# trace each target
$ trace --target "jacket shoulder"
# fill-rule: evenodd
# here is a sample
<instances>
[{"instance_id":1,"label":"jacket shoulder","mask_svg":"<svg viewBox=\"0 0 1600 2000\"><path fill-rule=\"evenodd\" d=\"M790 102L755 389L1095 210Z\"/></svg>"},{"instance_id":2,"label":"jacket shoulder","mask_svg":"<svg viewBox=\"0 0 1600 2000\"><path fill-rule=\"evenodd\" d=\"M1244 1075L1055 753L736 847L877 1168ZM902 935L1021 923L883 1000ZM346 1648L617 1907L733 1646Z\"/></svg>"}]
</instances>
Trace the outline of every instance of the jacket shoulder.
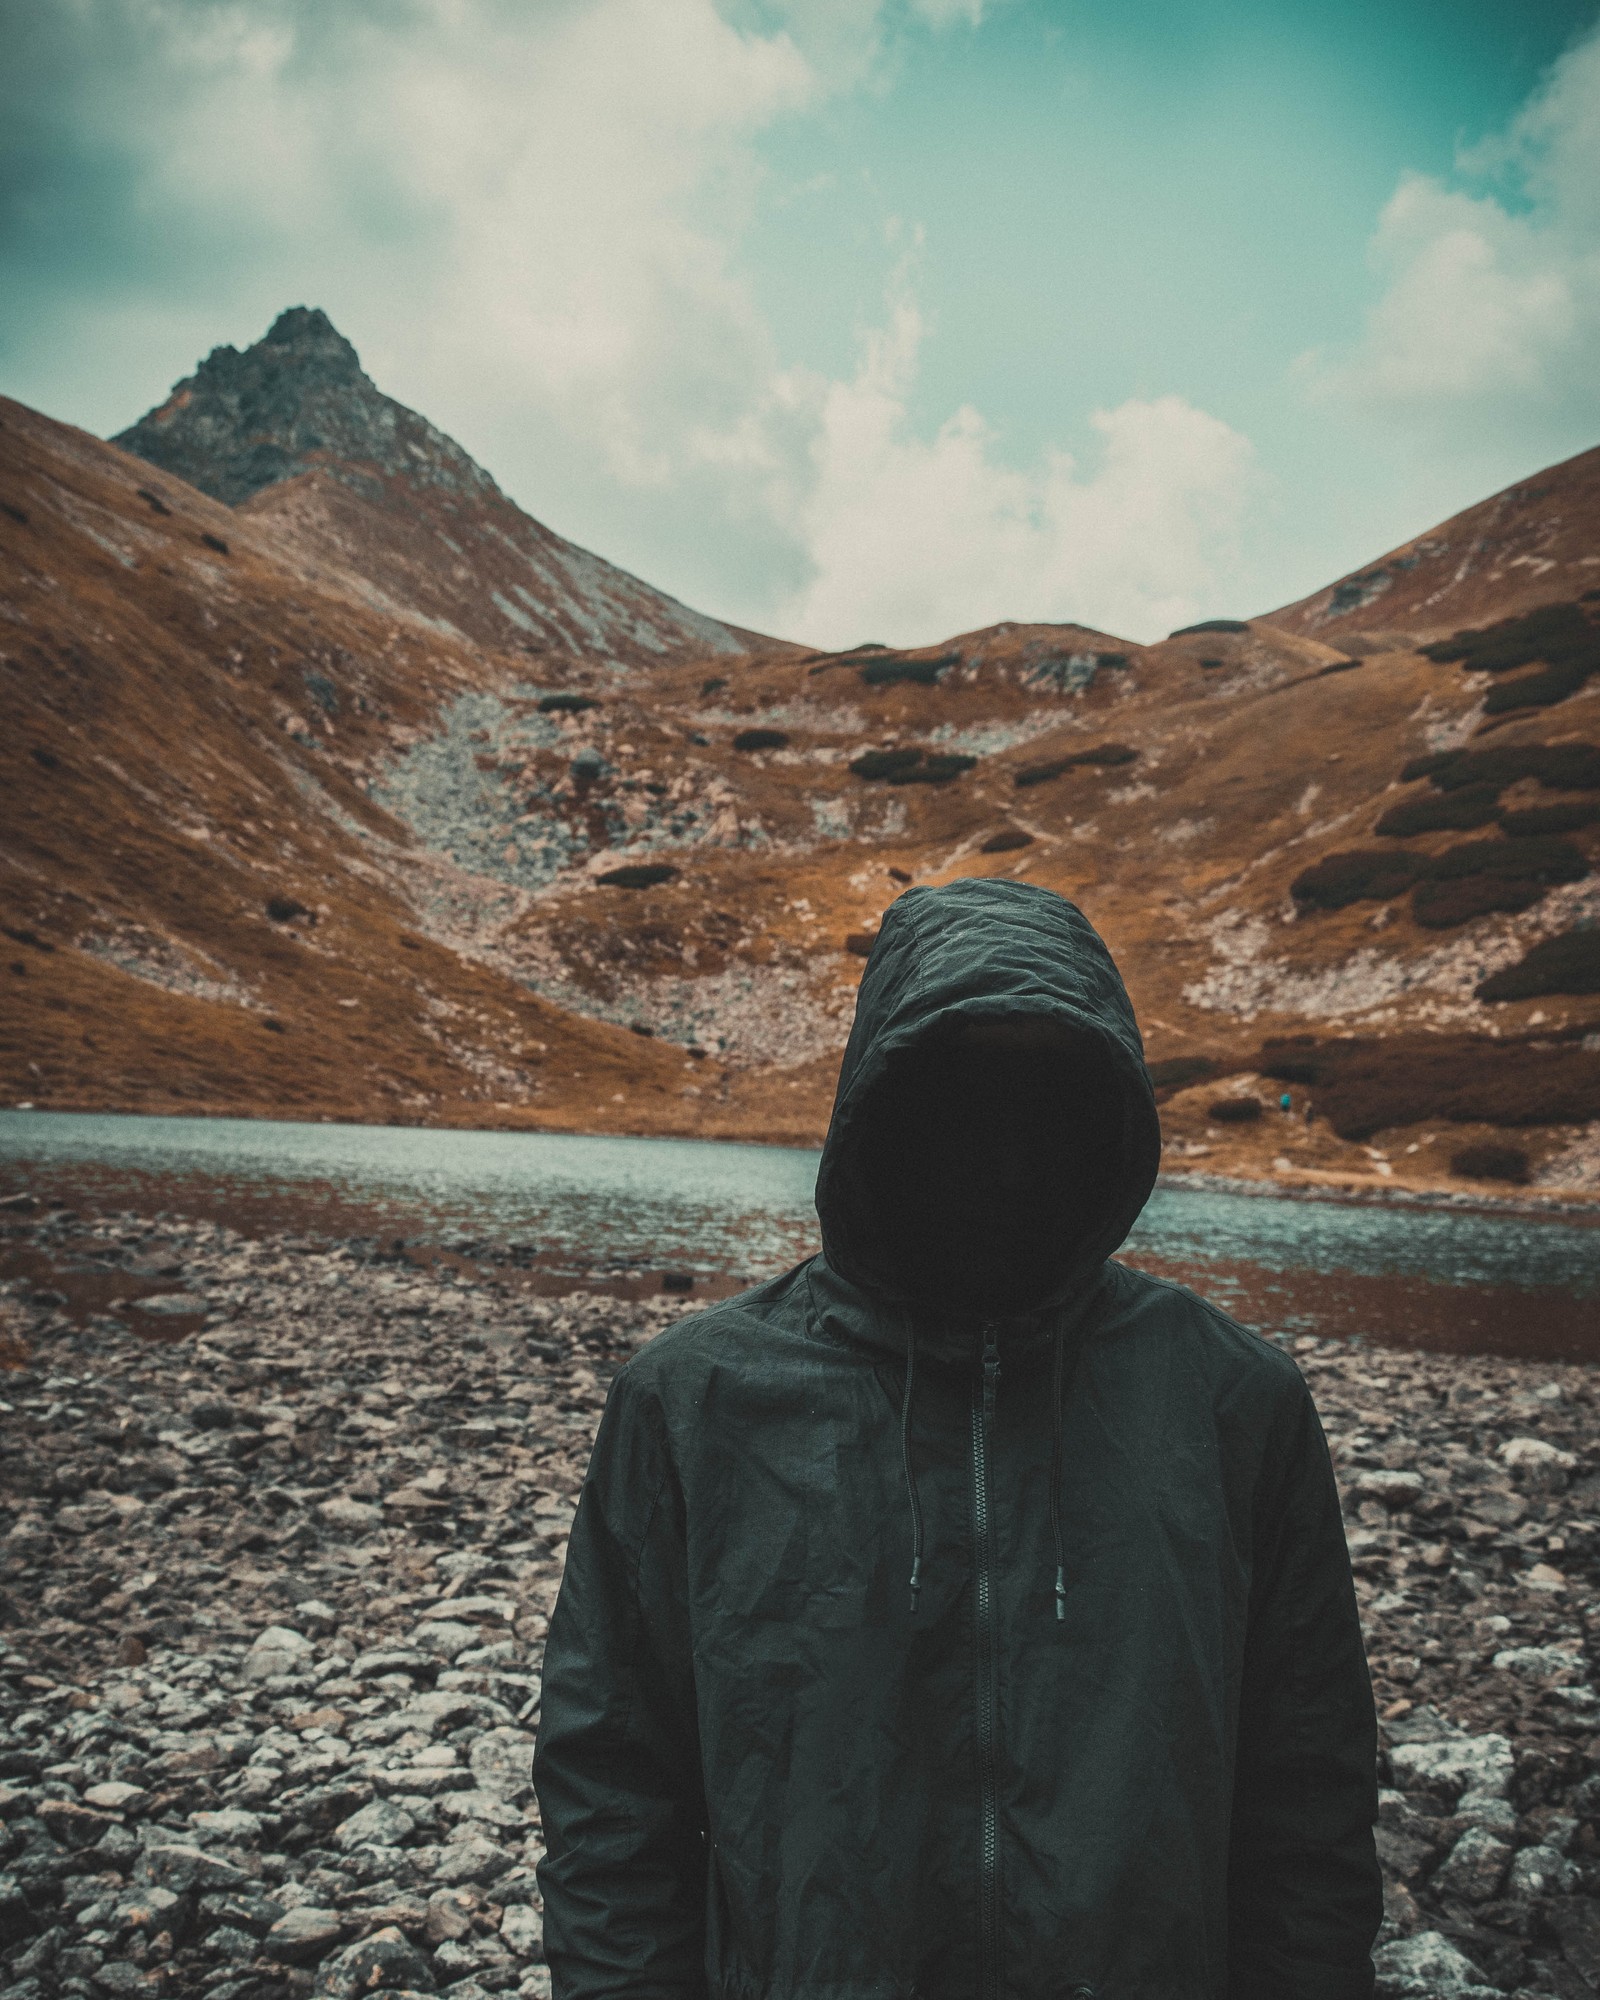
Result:
<instances>
[{"instance_id":1,"label":"jacket shoulder","mask_svg":"<svg viewBox=\"0 0 1600 2000\"><path fill-rule=\"evenodd\" d=\"M1190 1288L1119 1263L1115 1267L1120 1318L1166 1338L1181 1339L1209 1373L1243 1382L1273 1399L1297 1403L1308 1396L1308 1386L1297 1364L1276 1342L1250 1329Z\"/></svg>"},{"instance_id":2,"label":"jacket shoulder","mask_svg":"<svg viewBox=\"0 0 1600 2000\"><path fill-rule=\"evenodd\" d=\"M776 1331L803 1328L805 1318L803 1284L804 1264L772 1280L680 1318L655 1336L620 1368L615 1382L635 1394L659 1394L670 1384L703 1377L707 1371L756 1343L768 1344Z\"/></svg>"}]
</instances>

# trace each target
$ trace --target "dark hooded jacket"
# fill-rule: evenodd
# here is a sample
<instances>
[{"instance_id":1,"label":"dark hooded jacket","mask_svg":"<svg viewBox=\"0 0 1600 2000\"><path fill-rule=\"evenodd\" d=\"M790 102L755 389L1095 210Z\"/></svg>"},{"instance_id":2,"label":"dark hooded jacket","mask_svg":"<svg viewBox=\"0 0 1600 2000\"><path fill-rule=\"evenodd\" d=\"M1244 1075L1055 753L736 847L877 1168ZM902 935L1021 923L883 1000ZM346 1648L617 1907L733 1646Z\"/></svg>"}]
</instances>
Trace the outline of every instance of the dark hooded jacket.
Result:
<instances>
[{"instance_id":1,"label":"dark hooded jacket","mask_svg":"<svg viewBox=\"0 0 1600 2000\"><path fill-rule=\"evenodd\" d=\"M889 909L865 974L816 1189L824 1255L663 1333L618 1373L599 1432L548 1640L535 1775L548 1854L539 1873L555 2000L1315 2000L1367 2000L1381 1891L1374 1851L1375 1724L1336 1487L1307 1386L1288 1357L1185 1290L1108 1261L1149 1195L1159 1158L1158 1120L1130 1002L1104 944L1072 904L1025 884L976 880L908 892ZM1092 1194L1062 1219L1024 1297L985 1320L917 1298L891 1253L863 1161L895 1062L972 1021L1025 1023L1092 1049L1115 1098L1115 1128Z\"/></svg>"}]
</instances>

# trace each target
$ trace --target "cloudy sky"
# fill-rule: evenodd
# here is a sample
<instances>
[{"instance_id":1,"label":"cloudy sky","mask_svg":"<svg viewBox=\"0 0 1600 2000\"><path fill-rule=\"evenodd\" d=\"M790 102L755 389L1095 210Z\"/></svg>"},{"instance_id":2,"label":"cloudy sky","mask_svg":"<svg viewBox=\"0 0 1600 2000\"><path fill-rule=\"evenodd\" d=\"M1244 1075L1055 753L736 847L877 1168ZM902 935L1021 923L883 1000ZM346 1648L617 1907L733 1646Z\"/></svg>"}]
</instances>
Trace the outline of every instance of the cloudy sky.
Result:
<instances>
[{"instance_id":1,"label":"cloudy sky","mask_svg":"<svg viewBox=\"0 0 1600 2000\"><path fill-rule=\"evenodd\" d=\"M325 307L380 385L457 436L531 513L710 612L816 643L926 641L1001 618L1077 619L1141 639L1201 616L1255 613L1292 599L1515 478L1600 441L1600 37L1595 0L0 0L0 390L104 435L137 417L216 343L249 344L287 304Z\"/></svg>"}]
</instances>

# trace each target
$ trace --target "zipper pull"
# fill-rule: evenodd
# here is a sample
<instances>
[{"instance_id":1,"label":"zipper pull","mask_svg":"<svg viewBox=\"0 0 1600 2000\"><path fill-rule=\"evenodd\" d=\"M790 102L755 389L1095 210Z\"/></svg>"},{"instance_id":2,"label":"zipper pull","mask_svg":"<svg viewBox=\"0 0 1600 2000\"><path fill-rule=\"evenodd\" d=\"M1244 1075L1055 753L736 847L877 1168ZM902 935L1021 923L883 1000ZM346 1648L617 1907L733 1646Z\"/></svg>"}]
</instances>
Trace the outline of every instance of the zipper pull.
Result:
<instances>
[{"instance_id":1,"label":"zipper pull","mask_svg":"<svg viewBox=\"0 0 1600 2000\"><path fill-rule=\"evenodd\" d=\"M991 1424L994 1418L998 1384L1000 1373L1000 1355L992 1327L986 1327L982 1359L983 1377L983 1414L985 1425Z\"/></svg>"}]
</instances>

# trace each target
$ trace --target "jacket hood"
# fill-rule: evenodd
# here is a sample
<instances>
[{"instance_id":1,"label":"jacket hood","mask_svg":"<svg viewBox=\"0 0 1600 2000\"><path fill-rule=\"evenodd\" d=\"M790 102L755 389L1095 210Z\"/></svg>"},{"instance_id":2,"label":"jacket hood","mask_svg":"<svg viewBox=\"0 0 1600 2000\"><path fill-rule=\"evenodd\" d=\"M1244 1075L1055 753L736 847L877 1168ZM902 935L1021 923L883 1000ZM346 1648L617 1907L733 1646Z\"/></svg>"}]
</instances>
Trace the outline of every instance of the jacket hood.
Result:
<instances>
[{"instance_id":1,"label":"jacket hood","mask_svg":"<svg viewBox=\"0 0 1600 2000\"><path fill-rule=\"evenodd\" d=\"M883 1182L882 1152L875 1152L897 1084L920 1059L924 1076L938 1077L939 1051L1002 1032L1022 1054L1012 1073L1026 1086L1030 1064L1043 1076L1052 1060L1072 1062L1081 1081L1092 1084L1099 1109L1096 1157L1087 1176L1051 1208L1048 1179L1035 1252L1002 1310L1012 1315L1044 1310L1084 1290L1129 1231L1154 1186L1160 1155L1159 1121L1132 1005L1108 949L1081 910L1054 892L1010 880L968 879L936 888L912 887L888 909L864 972L814 1196L827 1264L836 1275L887 1303L914 1303L916 1291ZM1063 1116L1048 1115L1049 1142L1067 1159L1082 1140L1068 1098Z\"/></svg>"}]
</instances>

